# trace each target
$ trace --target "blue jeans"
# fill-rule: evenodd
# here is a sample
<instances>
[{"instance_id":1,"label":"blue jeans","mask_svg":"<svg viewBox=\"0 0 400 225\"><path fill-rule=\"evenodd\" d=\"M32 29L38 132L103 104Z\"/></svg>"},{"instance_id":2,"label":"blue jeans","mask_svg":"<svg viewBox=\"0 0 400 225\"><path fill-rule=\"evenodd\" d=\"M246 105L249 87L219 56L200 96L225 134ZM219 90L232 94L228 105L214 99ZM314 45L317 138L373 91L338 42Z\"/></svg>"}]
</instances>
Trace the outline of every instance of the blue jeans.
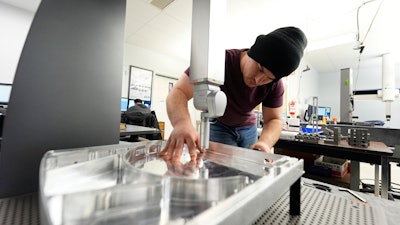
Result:
<instances>
[{"instance_id":1,"label":"blue jeans","mask_svg":"<svg viewBox=\"0 0 400 225\"><path fill-rule=\"evenodd\" d=\"M217 121L210 124L210 141L231 145L245 148L249 148L252 145L257 142L258 138L257 129L256 125L241 127L231 127Z\"/></svg>"}]
</instances>

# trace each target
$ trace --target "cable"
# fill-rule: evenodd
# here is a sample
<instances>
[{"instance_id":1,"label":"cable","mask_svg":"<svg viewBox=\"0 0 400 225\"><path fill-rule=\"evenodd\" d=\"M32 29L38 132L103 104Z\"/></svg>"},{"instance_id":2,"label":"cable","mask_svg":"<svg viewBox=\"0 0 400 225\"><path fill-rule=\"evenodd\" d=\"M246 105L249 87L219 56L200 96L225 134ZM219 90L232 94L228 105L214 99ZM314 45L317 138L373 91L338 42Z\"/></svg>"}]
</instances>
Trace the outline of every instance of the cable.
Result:
<instances>
[{"instance_id":1,"label":"cable","mask_svg":"<svg viewBox=\"0 0 400 225\"><path fill-rule=\"evenodd\" d=\"M361 59L361 53L362 55L361 51L359 54L357 67L357 71L355 79L354 88L354 90L357 90L357 86L359 74Z\"/></svg>"},{"instance_id":2,"label":"cable","mask_svg":"<svg viewBox=\"0 0 400 225\"><path fill-rule=\"evenodd\" d=\"M366 2L365 2L358 7L357 10L357 16L356 20L357 28L357 41L359 44L359 49L355 48L355 50L359 50L359 54L358 61L356 78L354 86L354 90L357 90L357 84L360 70L361 56L364 49L365 48L364 43L365 40L368 34L371 29L372 25L374 22L377 15L384 0L381 0L381 1L375 14L365 35L363 40L360 43L360 37L359 18L359 12L361 7L365 5L374 1L376 0L371 0Z\"/></svg>"},{"instance_id":3,"label":"cable","mask_svg":"<svg viewBox=\"0 0 400 225\"><path fill-rule=\"evenodd\" d=\"M374 186L376 186L373 184L368 184L362 181L368 181L366 180L373 181L374 181L374 179L364 178L365 179L360 179L361 185L368 190L374 190ZM397 193L399 193L400 195L400 184L393 182L392 181L389 188L392 192ZM379 188L381 188L381 180L379 180ZM397 187L392 187L394 186L399 186Z\"/></svg>"},{"instance_id":4,"label":"cable","mask_svg":"<svg viewBox=\"0 0 400 225\"><path fill-rule=\"evenodd\" d=\"M357 16L356 20L357 26L357 41L359 44L359 48L354 50L359 50L360 54L362 53L365 47L364 44L364 42L368 35L379 11L381 6L384 1L385 0L381 0L381 1L375 14L372 20L364 37L362 41L360 43L360 36L359 19L359 12L361 7L371 2L375 1L376 0L372 0L365 2L358 7L357 10Z\"/></svg>"},{"instance_id":5,"label":"cable","mask_svg":"<svg viewBox=\"0 0 400 225\"><path fill-rule=\"evenodd\" d=\"M365 35L363 41L362 39L361 46L362 46L370 30L372 26L379 11L381 6L384 1L385 0L382 0L380 3L371 23ZM360 53L362 52L363 48L363 46L362 49L361 48ZM370 1L366 3L368 3L372 1L375 1L373 0Z\"/></svg>"},{"instance_id":6,"label":"cable","mask_svg":"<svg viewBox=\"0 0 400 225\"><path fill-rule=\"evenodd\" d=\"M376 0L371 0L366 2L365 2L358 7L357 10L356 25L357 23L357 41L360 42L360 36L359 21L359 11L361 7L371 2L375 1Z\"/></svg>"}]
</instances>

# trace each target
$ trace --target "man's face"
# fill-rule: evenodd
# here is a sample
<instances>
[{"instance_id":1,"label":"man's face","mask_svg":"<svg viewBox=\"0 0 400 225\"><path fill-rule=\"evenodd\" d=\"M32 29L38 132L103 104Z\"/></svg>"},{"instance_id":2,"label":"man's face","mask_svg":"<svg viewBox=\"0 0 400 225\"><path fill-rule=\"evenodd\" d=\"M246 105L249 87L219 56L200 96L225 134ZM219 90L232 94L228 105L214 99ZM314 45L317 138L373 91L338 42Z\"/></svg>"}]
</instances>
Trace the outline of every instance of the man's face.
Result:
<instances>
[{"instance_id":1,"label":"man's face","mask_svg":"<svg viewBox=\"0 0 400 225\"><path fill-rule=\"evenodd\" d=\"M262 66L251 58L249 56L249 60L245 65L242 72L243 72L243 76L245 84L250 88L267 84L276 81L276 79L274 75L266 68Z\"/></svg>"}]
</instances>

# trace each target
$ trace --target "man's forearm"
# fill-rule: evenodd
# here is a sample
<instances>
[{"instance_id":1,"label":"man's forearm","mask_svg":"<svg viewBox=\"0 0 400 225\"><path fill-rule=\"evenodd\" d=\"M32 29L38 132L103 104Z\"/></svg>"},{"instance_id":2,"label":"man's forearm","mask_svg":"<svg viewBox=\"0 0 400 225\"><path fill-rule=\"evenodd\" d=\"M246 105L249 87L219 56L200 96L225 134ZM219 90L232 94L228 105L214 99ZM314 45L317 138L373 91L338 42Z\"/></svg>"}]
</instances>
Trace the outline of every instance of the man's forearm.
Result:
<instances>
[{"instance_id":1,"label":"man's forearm","mask_svg":"<svg viewBox=\"0 0 400 225\"><path fill-rule=\"evenodd\" d=\"M269 120L266 124L265 122L264 124L261 135L260 134L259 141L266 143L271 149L279 139L282 129L282 121L279 119L274 119L270 121Z\"/></svg>"},{"instance_id":2,"label":"man's forearm","mask_svg":"<svg viewBox=\"0 0 400 225\"><path fill-rule=\"evenodd\" d=\"M179 122L189 122L190 124L190 115L188 109L188 102L186 96L179 92L179 90L175 90L169 94L167 98L167 110L168 116L173 127Z\"/></svg>"}]
</instances>

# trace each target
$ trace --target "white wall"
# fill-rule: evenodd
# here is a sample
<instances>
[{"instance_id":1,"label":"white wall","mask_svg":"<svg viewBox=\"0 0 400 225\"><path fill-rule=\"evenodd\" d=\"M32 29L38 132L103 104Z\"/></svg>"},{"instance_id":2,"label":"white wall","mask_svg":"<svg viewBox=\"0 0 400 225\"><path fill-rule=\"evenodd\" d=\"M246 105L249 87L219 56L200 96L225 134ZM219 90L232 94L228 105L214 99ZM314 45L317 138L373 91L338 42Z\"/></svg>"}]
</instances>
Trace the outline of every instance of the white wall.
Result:
<instances>
[{"instance_id":1,"label":"white wall","mask_svg":"<svg viewBox=\"0 0 400 225\"><path fill-rule=\"evenodd\" d=\"M393 102L391 104L391 121L387 122L386 123L386 119L385 103L379 100L359 100L355 101L355 109L352 116L359 116L359 121L372 120L380 120L385 121L385 127L400 128L400 98L398 98ZM364 70L360 70L358 79L356 87L357 87L357 90L376 89L382 89L382 68L371 68ZM395 72L395 86L398 90L400 87L400 64L397 64ZM353 70L353 77L358 73Z\"/></svg>"},{"instance_id":2,"label":"white wall","mask_svg":"<svg viewBox=\"0 0 400 225\"><path fill-rule=\"evenodd\" d=\"M318 96L318 105L323 106L329 106L332 108L331 117L335 117L340 119L340 71L329 73L318 73L310 66L311 70L304 72L301 71L306 67L306 62L302 62L294 75L290 75L287 80L287 98L288 102L292 100L296 101L298 114L303 118L304 112L308 104L312 104L312 100L313 96ZM357 121L380 120L385 122L385 127L400 129L400 98L397 98L391 105L391 121L387 122L386 118L385 103L377 100L355 100L355 108L352 116L359 116ZM357 70L353 69L353 90L382 89L382 67L378 66ZM400 89L400 65L397 63L395 73L397 74L395 79L396 83L395 88Z\"/></svg>"},{"instance_id":3,"label":"white wall","mask_svg":"<svg viewBox=\"0 0 400 225\"><path fill-rule=\"evenodd\" d=\"M18 8L0 2L0 70L0 83L13 83L14 77L22 49L34 15L34 13Z\"/></svg>"},{"instance_id":4,"label":"white wall","mask_svg":"<svg viewBox=\"0 0 400 225\"><path fill-rule=\"evenodd\" d=\"M187 60L173 58L167 55L160 54L156 52L145 49L133 45L125 44L124 63L124 71L122 92L122 96L126 97L128 93L129 70L129 66L135 66L151 70L156 74L161 74L167 76L178 78L184 71L188 67L189 63L189 55Z\"/></svg>"},{"instance_id":5,"label":"white wall","mask_svg":"<svg viewBox=\"0 0 400 225\"><path fill-rule=\"evenodd\" d=\"M338 118L340 117L340 71L332 73L323 73L319 74L318 95L319 104L318 105L322 106L331 107L331 118L335 117Z\"/></svg>"},{"instance_id":6,"label":"white wall","mask_svg":"<svg viewBox=\"0 0 400 225\"><path fill-rule=\"evenodd\" d=\"M288 105L290 101L295 101L296 105L296 116L300 116L301 120L303 118L305 110L307 109L308 104L312 104L313 98L314 96L318 96L318 87L319 77L317 72L304 60L300 64L298 68L295 73L287 77L286 82L286 87L285 92ZM307 68L307 64L310 68L310 70L302 72L306 68ZM287 116L289 114L287 109Z\"/></svg>"},{"instance_id":7,"label":"white wall","mask_svg":"<svg viewBox=\"0 0 400 225\"><path fill-rule=\"evenodd\" d=\"M391 105L391 122L386 122L385 103L379 100L355 100L354 105L354 110L352 114L359 117L357 121L376 120L381 120L385 122L385 127L400 128L400 100L398 97ZM332 117L340 118L340 71L333 73L323 73L319 74L319 91L318 93L320 105L328 106L332 106ZM382 68L378 66L365 69L356 70L352 69L353 79L353 90L382 89ZM395 80L396 82L395 88L400 89L400 65L397 63L395 72L396 76Z\"/></svg>"},{"instance_id":8,"label":"white wall","mask_svg":"<svg viewBox=\"0 0 400 225\"><path fill-rule=\"evenodd\" d=\"M129 70L129 66L135 66L147 69L152 70L154 74L153 78L152 95L152 105L151 107L156 113L158 120L165 122L165 129L164 138L167 140L172 130L172 126L169 121L166 111L165 99L168 93L168 86L169 82L175 82L189 65L190 58L188 56L187 60L172 58L171 56L165 55L135 46L126 44L125 46L124 71L121 96L126 97L128 94ZM192 101L188 103L193 125L196 126L196 120L200 119L199 113L194 108Z\"/></svg>"}]
</instances>

